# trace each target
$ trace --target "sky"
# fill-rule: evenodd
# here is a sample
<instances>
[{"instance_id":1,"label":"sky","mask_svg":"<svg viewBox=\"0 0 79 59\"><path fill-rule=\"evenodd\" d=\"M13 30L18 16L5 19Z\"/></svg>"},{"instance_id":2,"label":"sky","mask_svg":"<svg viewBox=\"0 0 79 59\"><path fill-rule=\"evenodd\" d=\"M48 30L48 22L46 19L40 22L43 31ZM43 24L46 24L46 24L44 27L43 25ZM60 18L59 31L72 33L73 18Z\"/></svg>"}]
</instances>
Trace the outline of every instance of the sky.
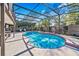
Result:
<instances>
[{"instance_id":1,"label":"sky","mask_svg":"<svg viewBox=\"0 0 79 59\"><path fill-rule=\"evenodd\" d=\"M50 13L47 15L56 15L56 13L50 10L50 9L43 5L39 3L16 3L17 5L22 6L29 9L33 10L42 14L44 14L48 12ZM19 7L19 10L17 6L14 6L14 10L17 10L14 12L18 12L24 14L31 14L33 17L35 15L40 18L41 18L45 17L41 15L40 17L40 15L33 12L31 12L27 10L20 8ZM54 9L61 7L62 5L66 5L67 4L55 3L48 3L48 6ZM64 13L66 9L67 8L63 8L60 12L60 13ZM24 18L24 16L22 15L17 15L16 13L16 17ZM20 20L22 19L17 19Z\"/></svg>"}]
</instances>

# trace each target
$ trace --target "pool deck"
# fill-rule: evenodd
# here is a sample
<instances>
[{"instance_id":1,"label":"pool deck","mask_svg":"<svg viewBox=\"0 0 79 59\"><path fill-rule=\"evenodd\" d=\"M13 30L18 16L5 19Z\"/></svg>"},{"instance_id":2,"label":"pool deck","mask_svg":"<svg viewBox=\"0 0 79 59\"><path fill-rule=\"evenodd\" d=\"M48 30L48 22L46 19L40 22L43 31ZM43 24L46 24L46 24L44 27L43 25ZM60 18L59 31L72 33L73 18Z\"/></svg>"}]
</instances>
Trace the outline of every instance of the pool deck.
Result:
<instances>
[{"instance_id":1,"label":"pool deck","mask_svg":"<svg viewBox=\"0 0 79 59\"><path fill-rule=\"evenodd\" d=\"M16 33L15 38L11 37L6 40L5 43L5 55L8 56L79 56L79 49L74 48L70 46L66 45L63 47L56 49L45 49L35 48L31 46L27 45L26 46L22 38L22 33ZM79 42L77 40L79 39L74 38L72 36L60 35L62 36L69 39L70 37L72 40L73 41L73 39L76 39L74 41L75 41Z\"/></svg>"}]
</instances>

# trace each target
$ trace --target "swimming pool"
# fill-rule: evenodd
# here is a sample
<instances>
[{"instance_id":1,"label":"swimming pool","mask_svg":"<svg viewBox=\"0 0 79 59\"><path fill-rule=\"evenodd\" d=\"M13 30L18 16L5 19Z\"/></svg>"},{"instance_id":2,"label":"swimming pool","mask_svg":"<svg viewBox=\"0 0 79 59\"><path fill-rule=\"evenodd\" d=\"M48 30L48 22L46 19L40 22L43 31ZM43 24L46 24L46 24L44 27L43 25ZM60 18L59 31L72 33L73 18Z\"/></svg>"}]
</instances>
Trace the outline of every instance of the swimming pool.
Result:
<instances>
[{"instance_id":1,"label":"swimming pool","mask_svg":"<svg viewBox=\"0 0 79 59\"><path fill-rule=\"evenodd\" d=\"M55 48L59 48L65 45L65 39L57 35L50 34L46 34L38 32L26 32L22 35L25 36L28 38L29 38L29 43L35 47L38 48L47 48L51 49Z\"/></svg>"}]
</instances>

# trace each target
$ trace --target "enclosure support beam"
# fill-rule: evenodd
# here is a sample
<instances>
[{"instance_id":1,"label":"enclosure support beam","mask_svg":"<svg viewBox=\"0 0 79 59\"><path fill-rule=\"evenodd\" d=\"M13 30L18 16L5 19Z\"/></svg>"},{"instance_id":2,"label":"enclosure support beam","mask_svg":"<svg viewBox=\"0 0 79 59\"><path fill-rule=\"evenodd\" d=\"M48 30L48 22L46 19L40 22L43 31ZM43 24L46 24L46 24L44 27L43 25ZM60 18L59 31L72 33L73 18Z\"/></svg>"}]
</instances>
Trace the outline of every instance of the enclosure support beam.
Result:
<instances>
[{"instance_id":1,"label":"enclosure support beam","mask_svg":"<svg viewBox=\"0 0 79 59\"><path fill-rule=\"evenodd\" d=\"M50 8L47 4L42 4L51 10L58 15L59 13L54 9Z\"/></svg>"},{"instance_id":2,"label":"enclosure support beam","mask_svg":"<svg viewBox=\"0 0 79 59\"><path fill-rule=\"evenodd\" d=\"M35 21L40 22L36 20L26 19L18 17L15 18L20 19L31 21Z\"/></svg>"},{"instance_id":3,"label":"enclosure support beam","mask_svg":"<svg viewBox=\"0 0 79 59\"><path fill-rule=\"evenodd\" d=\"M16 25L14 23L13 30L13 39L15 37L15 33Z\"/></svg>"},{"instance_id":4,"label":"enclosure support beam","mask_svg":"<svg viewBox=\"0 0 79 59\"><path fill-rule=\"evenodd\" d=\"M43 20L43 19L38 17L32 16L31 16L24 14L16 12L14 13L16 14L26 16L39 19Z\"/></svg>"},{"instance_id":5,"label":"enclosure support beam","mask_svg":"<svg viewBox=\"0 0 79 59\"><path fill-rule=\"evenodd\" d=\"M4 19L5 15L4 13L5 13L4 3L1 3L1 56L4 56L5 54L5 41L4 43L5 37L4 38L5 34L5 30L4 25L5 25L4 21L5 17Z\"/></svg>"},{"instance_id":6,"label":"enclosure support beam","mask_svg":"<svg viewBox=\"0 0 79 59\"><path fill-rule=\"evenodd\" d=\"M16 22L14 21L13 32L13 39L15 37L16 27ZM15 21L16 20L16 18L14 10L14 6L12 6L13 10L12 9L13 13L13 17L14 19ZM13 3L13 5L14 5L14 4ZM18 8L19 8L19 7L18 6Z\"/></svg>"},{"instance_id":7,"label":"enclosure support beam","mask_svg":"<svg viewBox=\"0 0 79 59\"><path fill-rule=\"evenodd\" d=\"M19 5L15 4L14 5L16 6L29 11L33 12L37 14L42 15L46 17L50 17L44 14L42 14L36 11L29 9Z\"/></svg>"},{"instance_id":8,"label":"enclosure support beam","mask_svg":"<svg viewBox=\"0 0 79 59\"><path fill-rule=\"evenodd\" d=\"M58 15L58 19L59 17L58 22L58 31L60 34L60 15Z\"/></svg>"}]
</instances>

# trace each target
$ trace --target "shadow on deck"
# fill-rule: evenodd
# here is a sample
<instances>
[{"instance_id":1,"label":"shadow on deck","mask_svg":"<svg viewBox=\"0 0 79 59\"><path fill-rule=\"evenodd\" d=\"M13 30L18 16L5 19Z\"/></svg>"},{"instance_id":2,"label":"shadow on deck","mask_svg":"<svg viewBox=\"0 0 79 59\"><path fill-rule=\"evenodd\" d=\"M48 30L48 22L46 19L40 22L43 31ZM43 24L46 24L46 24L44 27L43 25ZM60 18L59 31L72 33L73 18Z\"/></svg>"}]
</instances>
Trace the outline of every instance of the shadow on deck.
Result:
<instances>
[{"instance_id":1,"label":"shadow on deck","mask_svg":"<svg viewBox=\"0 0 79 59\"><path fill-rule=\"evenodd\" d=\"M35 48L34 47L28 48L28 47L27 45L27 49L16 54L13 56L18 56L28 51L32 57L33 56L34 56L32 52L31 53L31 49Z\"/></svg>"}]
</instances>

